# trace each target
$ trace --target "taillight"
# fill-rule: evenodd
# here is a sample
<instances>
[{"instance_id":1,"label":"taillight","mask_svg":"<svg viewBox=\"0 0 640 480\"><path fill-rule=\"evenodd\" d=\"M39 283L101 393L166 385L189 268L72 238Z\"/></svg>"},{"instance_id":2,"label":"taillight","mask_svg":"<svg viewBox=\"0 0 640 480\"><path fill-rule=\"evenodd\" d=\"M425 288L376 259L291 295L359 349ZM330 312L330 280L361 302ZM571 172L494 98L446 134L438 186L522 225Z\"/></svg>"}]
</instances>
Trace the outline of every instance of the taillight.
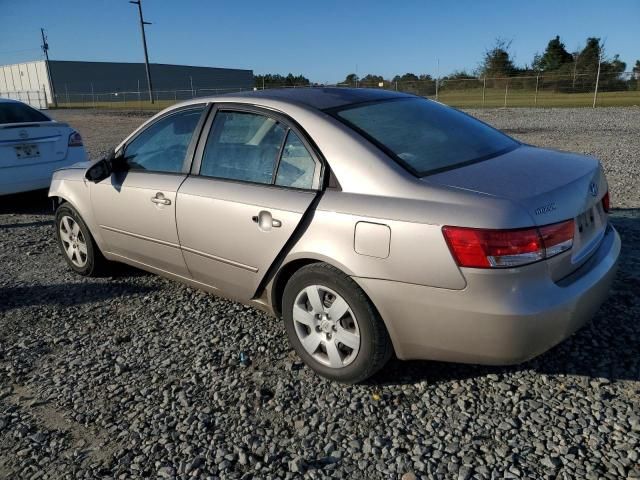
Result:
<instances>
[{"instance_id":1,"label":"taillight","mask_svg":"<svg viewBox=\"0 0 640 480\"><path fill-rule=\"evenodd\" d=\"M608 190L603 197L602 199L602 203L603 209L607 214L610 210L610 196Z\"/></svg>"},{"instance_id":2,"label":"taillight","mask_svg":"<svg viewBox=\"0 0 640 480\"><path fill-rule=\"evenodd\" d=\"M540 227L539 230L543 244L545 248L545 257L549 258L559 254L571 248L573 243L573 237L575 228L573 219L567 221Z\"/></svg>"},{"instance_id":3,"label":"taillight","mask_svg":"<svg viewBox=\"0 0 640 480\"><path fill-rule=\"evenodd\" d=\"M74 131L70 134L68 142L68 146L72 147L75 146L83 146L83 143L81 135L76 131Z\"/></svg>"},{"instance_id":4,"label":"taillight","mask_svg":"<svg viewBox=\"0 0 640 480\"><path fill-rule=\"evenodd\" d=\"M510 230L481 229L450 226L443 227L443 233L450 249L458 264L463 267L484 268L505 268L529 264L543 259L552 257L571 248L573 243L574 220L559 223L540 227Z\"/></svg>"}]
</instances>

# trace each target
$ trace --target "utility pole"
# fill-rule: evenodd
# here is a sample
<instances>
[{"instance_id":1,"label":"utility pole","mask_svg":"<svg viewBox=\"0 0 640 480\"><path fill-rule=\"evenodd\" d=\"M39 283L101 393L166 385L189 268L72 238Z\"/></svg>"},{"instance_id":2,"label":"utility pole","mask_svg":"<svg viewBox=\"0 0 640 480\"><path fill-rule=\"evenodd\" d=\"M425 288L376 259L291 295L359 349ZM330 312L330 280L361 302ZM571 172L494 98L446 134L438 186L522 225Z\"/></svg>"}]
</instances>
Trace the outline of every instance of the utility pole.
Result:
<instances>
[{"instance_id":1,"label":"utility pole","mask_svg":"<svg viewBox=\"0 0 640 480\"><path fill-rule=\"evenodd\" d=\"M45 64L46 70L51 92L52 102L55 108L57 105L57 99L54 86L51 75L50 71L48 51L49 48L46 36L44 32L44 28L41 28L42 42L42 46L41 46L45 56Z\"/></svg>"},{"instance_id":2,"label":"utility pole","mask_svg":"<svg viewBox=\"0 0 640 480\"><path fill-rule=\"evenodd\" d=\"M580 54L580 51L577 51L574 56L574 63L573 74L572 89L575 90L576 77L577 73L577 65Z\"/></svg>"},{"instance_id":3,"label":"utility pole","mask_svg":"<svg viewBox=\"0 0 640 480\"><path fill-rule=\"evenodd\" d=\"M602 60L602 47L599 47L598 62L597 74L596 79L594 94L592 109L596 107L597 97L599 84L600 72Z\"/></svg>"},{"instance_id":4,"label":"utility pole","mask_svg":"<svg viewBox=\"0 0 640 480\"><path fill-rule=\"evenodd\" d=\"M141 0L129 0L129 3L138 5L139 18L144 51L146 72L147 79L149 92L149 97L150 103L154 103L153 95L153 91L148 55L147 46L145 32L145 25L149 25L152 23L144 21L143 17L141 4Z\"/></svg>"}]
</instances>

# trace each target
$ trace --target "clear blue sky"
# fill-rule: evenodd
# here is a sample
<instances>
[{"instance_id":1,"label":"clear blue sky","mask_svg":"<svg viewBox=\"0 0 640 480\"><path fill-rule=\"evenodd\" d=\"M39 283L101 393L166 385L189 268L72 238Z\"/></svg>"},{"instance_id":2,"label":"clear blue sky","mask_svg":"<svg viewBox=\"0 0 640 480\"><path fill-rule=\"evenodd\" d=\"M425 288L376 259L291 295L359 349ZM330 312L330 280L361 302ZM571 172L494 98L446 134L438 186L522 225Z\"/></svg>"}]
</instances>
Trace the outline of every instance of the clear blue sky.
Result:
<instances>
[{"instance_id":1,"label":"clear blue sky","mask_svg":"<svg viewBox=\"0 0 640 480\"><path fill-rule=\"evenodd\" d=\"M146 29L151 62L246 68L253 69L255 73L300 73L317 82L337 83L357 67L360 77L371 72L387 77L406 72L436 74L438 58L442 75L461 69L474 70L486 50L498 36L511 41L517 65L530 64L534 54L543 50L549 39L558 33L570 51L577 49L589 35L606 39L606 54L619 53L629 71L640 56L640 0L595 1L591 0L481 1L462 0L444 1L391 1L325 0L269 1L233 0L143 0L144 15L153 24ZM137 62L143 60L136 7L123 0L0 0L0 65L41 58L39 28L44 27L48 31L51 59Z\"/></svg>"}]
</instances>

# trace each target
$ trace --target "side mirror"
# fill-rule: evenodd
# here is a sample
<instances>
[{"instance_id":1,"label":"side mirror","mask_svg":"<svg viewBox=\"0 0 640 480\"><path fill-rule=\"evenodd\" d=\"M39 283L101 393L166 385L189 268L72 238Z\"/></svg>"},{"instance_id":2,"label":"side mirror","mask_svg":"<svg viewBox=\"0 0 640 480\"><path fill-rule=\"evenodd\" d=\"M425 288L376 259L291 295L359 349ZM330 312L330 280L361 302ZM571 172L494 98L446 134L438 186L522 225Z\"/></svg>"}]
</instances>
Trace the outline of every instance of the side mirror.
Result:
<instances>
[{"instance_id":1,"label":"side mirror","mask_svg":"<svg viewBox=\"0 0 640 480\"><path fill-rule=\"evenodd\" d=\"M112 152L111 154L97 162L87 169L84 177L88 180L97 183L109 177L114 172L124 171L128 169L128 165L122 152Z\"/></svg>"},{"instance_id":2,"label":"side mirror","mask_svg":"<svg viewBox=\"0 0 640 480\"><path fill-rule=\"evenodd\" d=\"M95 183L97 183L107 178L111 175L112 169L111 162L107 157L97 162L87 169L85 176L86 179Z\"/></svg>"}]
</instances>

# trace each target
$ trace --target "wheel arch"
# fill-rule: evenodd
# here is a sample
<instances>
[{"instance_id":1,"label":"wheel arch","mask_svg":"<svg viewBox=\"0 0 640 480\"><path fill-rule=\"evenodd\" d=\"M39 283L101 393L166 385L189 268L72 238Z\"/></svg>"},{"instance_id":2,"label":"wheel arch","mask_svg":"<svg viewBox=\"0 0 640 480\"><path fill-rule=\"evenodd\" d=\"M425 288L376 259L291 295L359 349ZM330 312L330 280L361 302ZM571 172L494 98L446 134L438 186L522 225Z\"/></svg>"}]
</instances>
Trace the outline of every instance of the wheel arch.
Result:
<instances>
[{"instance_id":1,"label":"wheel arch","mask_svg":"<svg viewBox=\"0 0 640 480\"><path fill-rule=\"evenodd\" d=\"M85 208L80 207L82 202L86 203L90 201L89 196L80 196L72 191L70 192L61 191L61 189L54 190L53 188L49 191L49 196L52 200L54 209L54 213L62 204L66 203L70 205L81 217L95 241L100 251L104 253L104 244L101 236L92 216L92 210L90 205L86 205Z\"/></svg>"},{"instance_id":2,"label":"wheel arch","mask_svg":"<svg viewBox=\"0 0 640 480\"><path fill-rule=\"evenodd\" d=\"M393 350L397 352L398 342L398 338L394 328L389 319L384 317L378 307L377 302L372 298L368 289L363 286L352 271L342 264L322 255L316 254L306 254L289 260L282 265L278 270L272 282L270 294L271 309L277 318L281 318L282 314L282 303L284 290L289 279L300 269L308 265L316 263L325 263L337 269L351 277L371 303L373 307L380 317L389 335Z\"/></svg>"},{"instance_id":3,"label":"wheel arch","mask_svg":"<svg viewBox=\"0 0 640 480\"><path fill-rule=\"evenodd\" d=\"M277 271L271 283L270 296L270 300L273 311L278 319L282 315L282 300L285 287L288 281L297 271L306 266L315 263L326 263L341 271L347 275L351 276L354 274L345 266L322 255L306 254L289 259L284 262Z\"/></svg>"}]
</instances>

